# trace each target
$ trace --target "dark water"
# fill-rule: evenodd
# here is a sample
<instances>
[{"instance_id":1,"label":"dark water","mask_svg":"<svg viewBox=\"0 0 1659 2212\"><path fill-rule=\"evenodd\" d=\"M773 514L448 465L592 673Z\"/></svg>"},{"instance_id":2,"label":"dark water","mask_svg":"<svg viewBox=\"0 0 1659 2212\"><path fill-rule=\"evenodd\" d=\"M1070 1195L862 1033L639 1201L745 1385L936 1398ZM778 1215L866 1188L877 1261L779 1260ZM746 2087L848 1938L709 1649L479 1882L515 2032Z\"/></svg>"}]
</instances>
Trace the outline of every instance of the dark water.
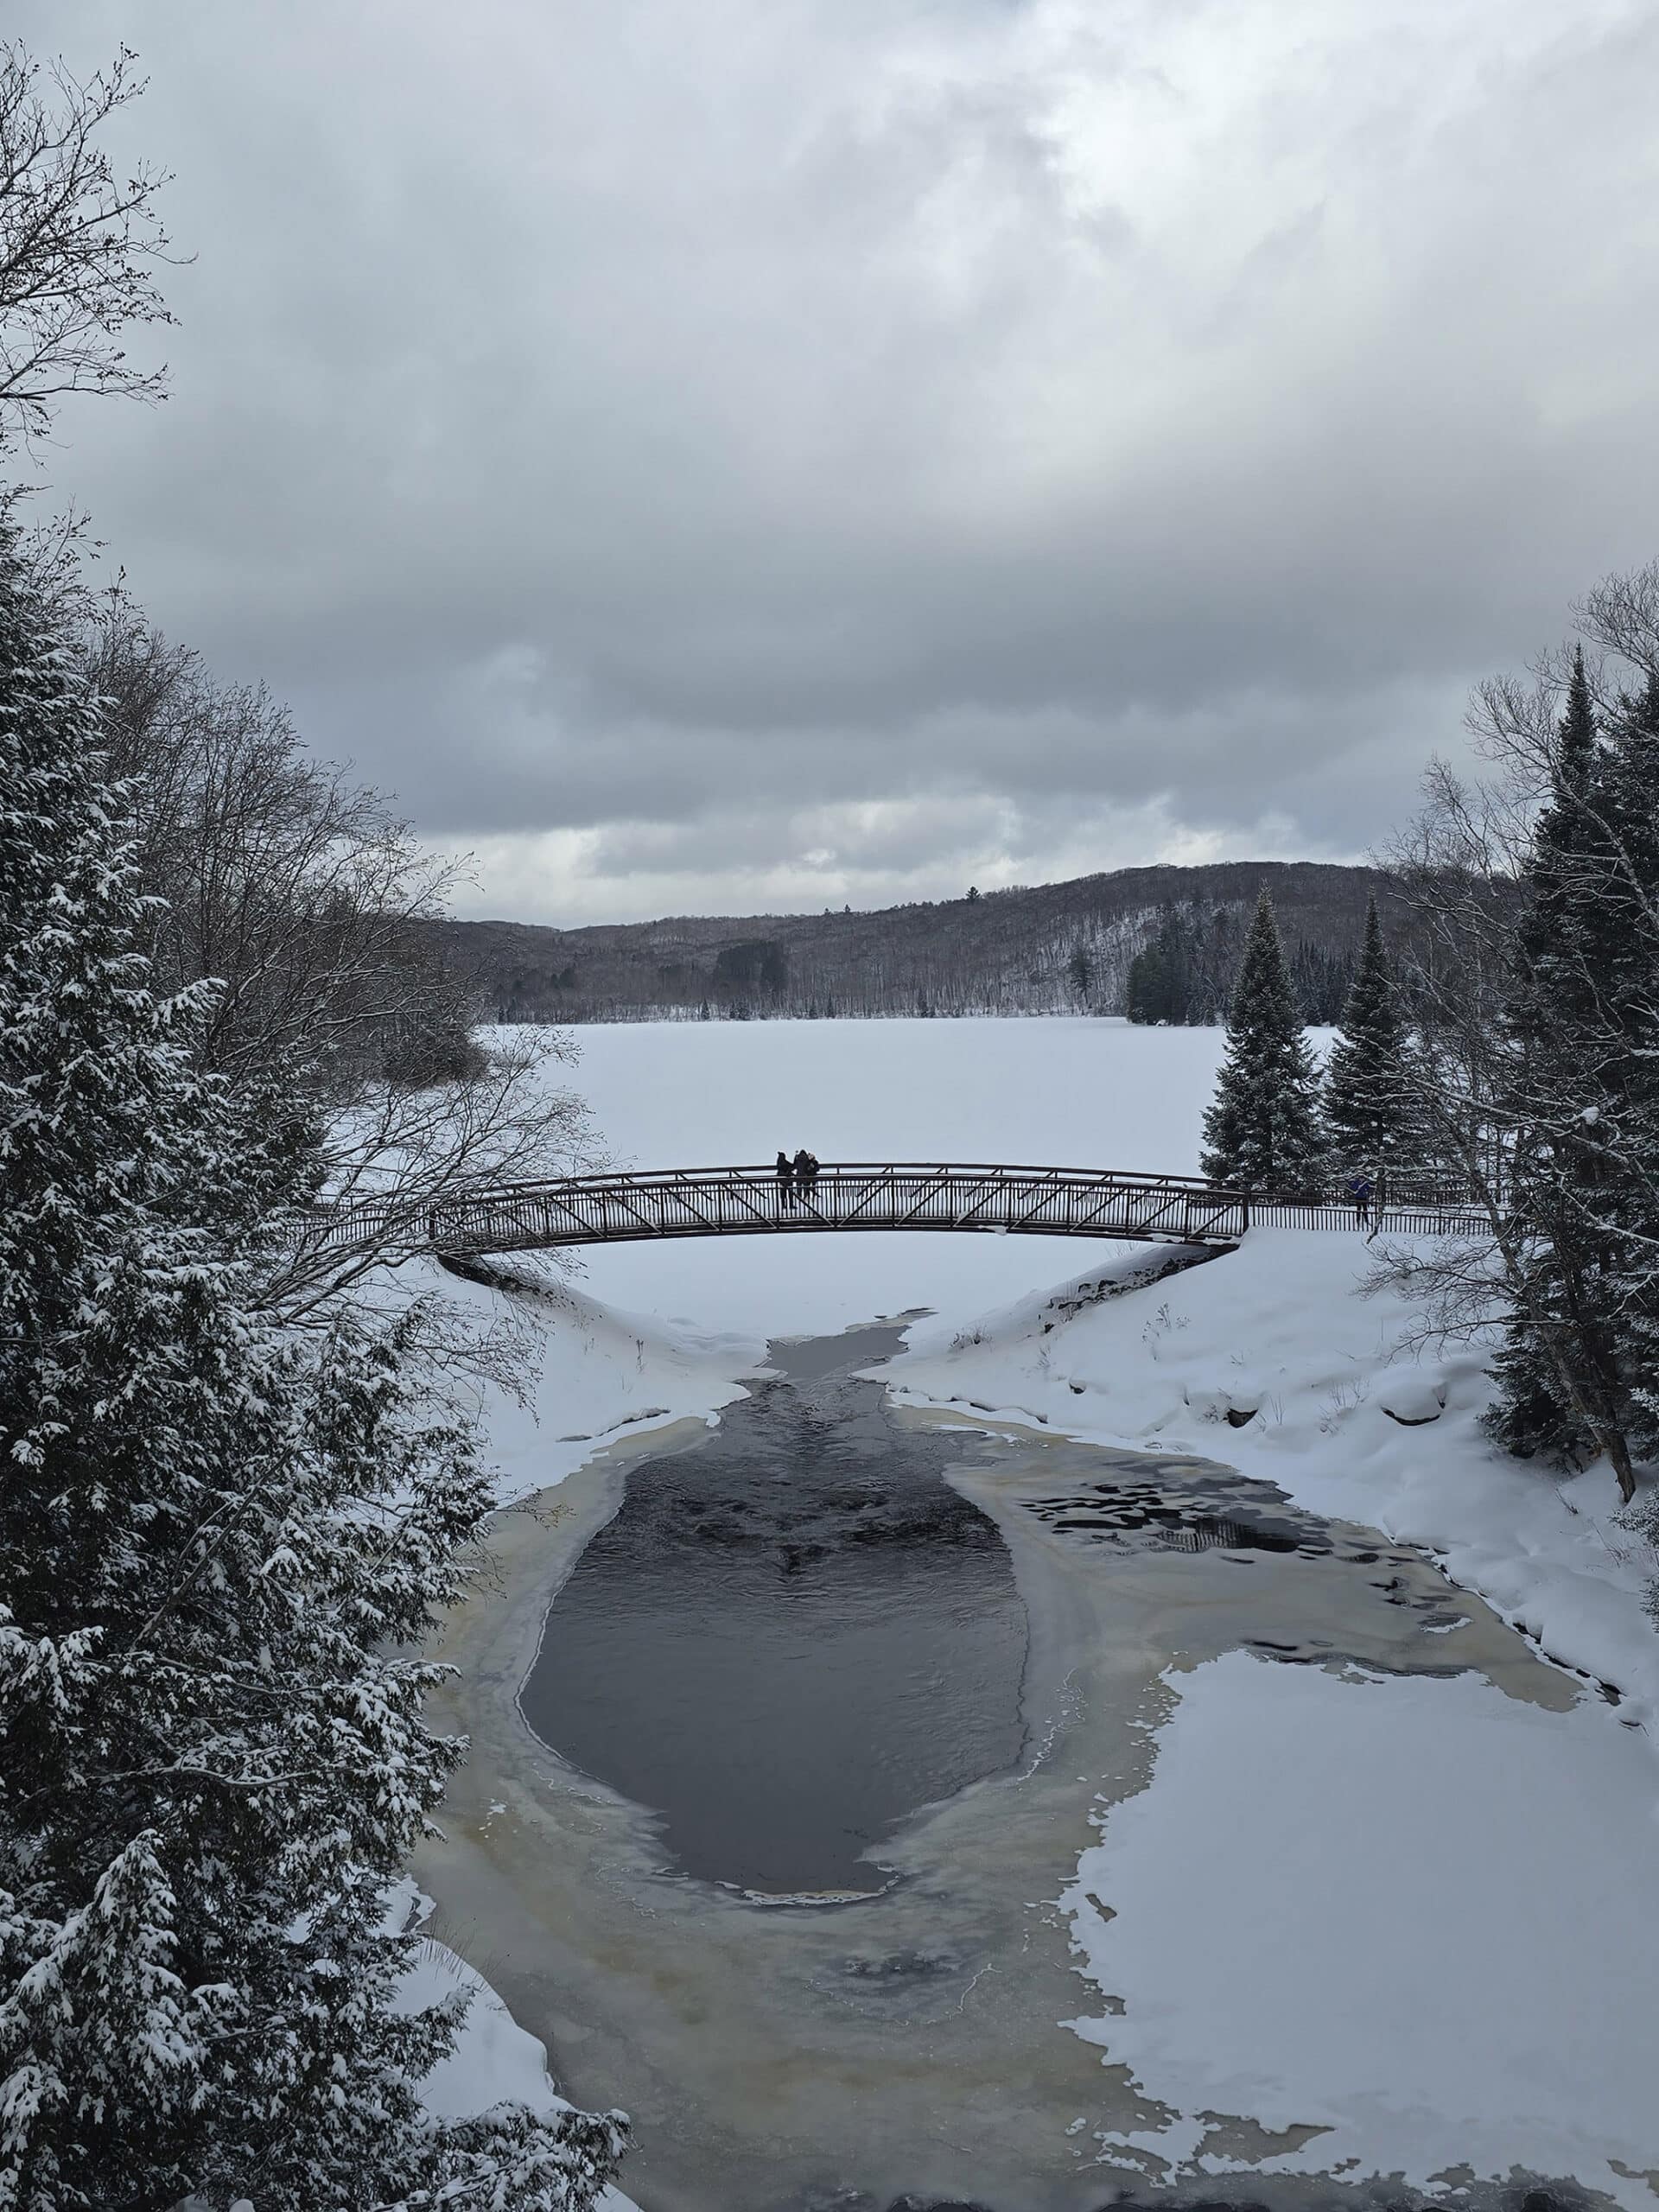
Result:
<instances>
[{"instance_id":1,"label":"dark water","mask_svg":"<svg viewBox=\"0 0 1659 2212\"><path fill-rule=\"evenodd\" d=\"M691 1875L770 1895L880 1891L881 1841L911 1813L1019 1761L1027 1624L1006 1547L995 1525L943 1479L962 1456L961 1439L899 1426L887 1414L881 1385L849 1374L898 1349L903 1323L770 1349L781 1376L728 1409L706 1441L631 1468L621 1510L588 1545L552 1608L520 1703L533 1730L570 1764L659 1815L665 1860Z\"/></svg>"}]
</instances>

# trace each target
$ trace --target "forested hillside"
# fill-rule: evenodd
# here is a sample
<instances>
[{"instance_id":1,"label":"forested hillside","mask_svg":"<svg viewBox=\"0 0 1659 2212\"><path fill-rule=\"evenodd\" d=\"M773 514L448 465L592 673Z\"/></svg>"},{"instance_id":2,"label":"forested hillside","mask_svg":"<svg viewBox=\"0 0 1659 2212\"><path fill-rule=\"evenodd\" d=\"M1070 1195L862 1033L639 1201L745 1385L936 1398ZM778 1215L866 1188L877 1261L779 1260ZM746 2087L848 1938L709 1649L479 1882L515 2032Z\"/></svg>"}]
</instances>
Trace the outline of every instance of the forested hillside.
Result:
<instances>
[{"instance_id":1,"label":"forested hillside","mask_svg":"<svg viewBox=\"0 0 1659 2212\"><path fill-rule=\"evenodd\" d=\"M735 1019L1128 1011L1141 1020L1211 1021L1224 1016L1252 908L1263 885L1270 889L1307 1018L1331 1021L1339 1014L1372 888L1389 904L1376 872L1366 868L1258 861L1200 867L1156 866L865 912L676 918L569 930L496 921L434 923L452 963L472 980L486 1007L503 1021L603 1022L669 1014Z\"/></svg>"}]
</instances>

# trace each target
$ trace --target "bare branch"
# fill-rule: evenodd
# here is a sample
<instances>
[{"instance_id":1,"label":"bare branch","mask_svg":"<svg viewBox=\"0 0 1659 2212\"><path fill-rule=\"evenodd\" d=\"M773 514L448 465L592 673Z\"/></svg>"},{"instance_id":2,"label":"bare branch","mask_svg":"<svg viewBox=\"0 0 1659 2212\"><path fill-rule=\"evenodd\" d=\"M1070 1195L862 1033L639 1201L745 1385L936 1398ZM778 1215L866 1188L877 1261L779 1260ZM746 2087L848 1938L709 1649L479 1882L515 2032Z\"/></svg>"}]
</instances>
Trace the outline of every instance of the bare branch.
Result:
<instances>
[{"instance_id":1,"label":"bare branch","mask_svg":"<svg viewBox=\"0 0 1659 2212\"><path fill-rule=\"evenodd\" d=\"M60 398L80 392L156 400L164 395L166 367L142 368L129 361L119 340L126 329L173 321L151 273L156 264L175 258L154 204L168 175L143 163L129 176L119 175L102 143L106 124L145 90L132 51L123 46L109 67L83 81L58 62L45 70L16 42L0 48L0 443L44 434Z\"/></svg>"}]
</instances>

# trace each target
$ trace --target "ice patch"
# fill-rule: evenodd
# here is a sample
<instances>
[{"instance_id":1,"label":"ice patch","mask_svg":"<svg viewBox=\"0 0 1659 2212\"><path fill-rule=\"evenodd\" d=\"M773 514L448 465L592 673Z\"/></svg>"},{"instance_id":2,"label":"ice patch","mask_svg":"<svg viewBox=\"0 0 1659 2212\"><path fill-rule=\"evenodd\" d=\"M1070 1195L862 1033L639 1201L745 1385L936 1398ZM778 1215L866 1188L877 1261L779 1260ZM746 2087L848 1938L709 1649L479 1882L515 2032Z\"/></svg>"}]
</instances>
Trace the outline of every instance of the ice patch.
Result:
<instances>
[{"instance_id":1,"label":"ice patch","mask_svg":"<svg viewBox=\"0 0 1659 2212\"><path fill-rule=\"evenodd\" d=\"M1500 2178L1513 2166L1576 2179L1651 2212L1652 2195L1620 2171L1659 2167L1659 2110L1652 2094L1651 2054L1659 2044L1659 1923L1646 1906L1659 1883L1653 1770L1641 1749L1594 1703L1556 1713L1506 1696L1480 1678L1363 1677L1273 1666L1237 1652L1166 1678L1179 1701L1161 1731L1150 1788L1112 1809L1065 1897L1084 1974L1124 2009L1069 2024L1183 2120L1135 2145L1191 2159L1193 2115L1245 2114L1269 2130L1319 2128L1306 2146L1266 2160L1268 2171L1397 2174L1419 2188L1450 2167Z\"/></svg>"}]
</instances>

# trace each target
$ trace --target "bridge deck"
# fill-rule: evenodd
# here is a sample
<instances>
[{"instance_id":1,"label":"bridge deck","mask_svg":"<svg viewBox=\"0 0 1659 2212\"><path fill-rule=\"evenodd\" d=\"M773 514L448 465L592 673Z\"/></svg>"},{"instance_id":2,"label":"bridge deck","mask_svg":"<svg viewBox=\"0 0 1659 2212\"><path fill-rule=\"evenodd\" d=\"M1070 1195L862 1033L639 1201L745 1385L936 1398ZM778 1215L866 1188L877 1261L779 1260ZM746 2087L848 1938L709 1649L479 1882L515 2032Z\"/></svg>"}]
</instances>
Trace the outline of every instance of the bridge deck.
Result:
<instances>
[{"instance_id":1,"label":"bridge deck","mask_svg":"<svg viewBox=\"0 0 1659 2212\"><path fill-rule=\"evenodd\" d=\"M851 1163L823 1166L809 1189L785 1189L770 1166L619 1173L506 1186L442 1203L426 1217L417 1242L433 1249L476 1254L688 1236L899 1230L1039 1235L1228 1245L1255 1224L1354 1232L1363 1227L1351 1206L1222 1189L1196 1179L1057 1167L995 1165ZM1477 1224L1466 1202L1423 1185L1390 1203L1373 1225L1404 1233L1451 1234Z\"/></svg>"}]
</instances>

